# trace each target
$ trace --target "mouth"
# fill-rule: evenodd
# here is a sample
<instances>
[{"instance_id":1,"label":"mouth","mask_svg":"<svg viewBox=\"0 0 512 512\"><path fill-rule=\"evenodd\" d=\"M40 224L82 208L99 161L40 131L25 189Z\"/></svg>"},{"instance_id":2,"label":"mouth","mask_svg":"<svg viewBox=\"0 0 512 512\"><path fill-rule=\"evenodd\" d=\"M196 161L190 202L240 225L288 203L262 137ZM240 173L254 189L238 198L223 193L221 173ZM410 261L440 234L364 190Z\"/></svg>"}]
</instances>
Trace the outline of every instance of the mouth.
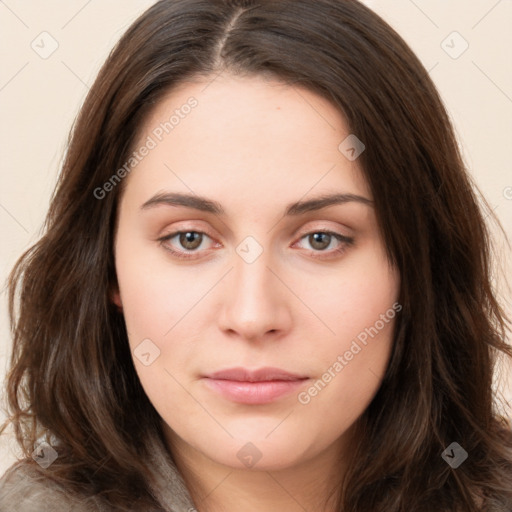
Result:
<instances>
[{"instance_id":1,"label":"mouth","mask_svg":"<svg viewBox=\"0 0 512 512\"><path fill-rule=\"evenodd\" d=\"M257 405L269 403L288 395L302 387L309 377L289 372L282 369L268 367L252 370L239 367L220 371L205 376L204 380L209 389L229 400L237 403Z\"/></svg>"}]
</instances>

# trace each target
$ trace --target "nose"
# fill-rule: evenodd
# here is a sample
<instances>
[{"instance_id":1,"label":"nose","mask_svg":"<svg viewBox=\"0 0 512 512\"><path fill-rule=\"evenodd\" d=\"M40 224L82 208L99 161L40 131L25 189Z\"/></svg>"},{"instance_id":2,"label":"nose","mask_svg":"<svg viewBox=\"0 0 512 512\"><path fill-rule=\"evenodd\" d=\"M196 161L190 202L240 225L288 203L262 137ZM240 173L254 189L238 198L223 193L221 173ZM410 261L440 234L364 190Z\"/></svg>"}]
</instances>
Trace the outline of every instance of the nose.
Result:
<instances>
[{"instance_id":1,"label":"nose","mask_svg":"<svg viewBox=\"0 0 512 512\"><path fill-rule=\"evenodd\" d=\"M228 275L224 284L221 311L218 322L219 327L225 334L249 341L256 341L281 337L291 328L291 317L290 304L291 294L283 283L265 250L254 262L248 263L235 252L234 259L234 268Z\"/></svg>"}]
</instances>

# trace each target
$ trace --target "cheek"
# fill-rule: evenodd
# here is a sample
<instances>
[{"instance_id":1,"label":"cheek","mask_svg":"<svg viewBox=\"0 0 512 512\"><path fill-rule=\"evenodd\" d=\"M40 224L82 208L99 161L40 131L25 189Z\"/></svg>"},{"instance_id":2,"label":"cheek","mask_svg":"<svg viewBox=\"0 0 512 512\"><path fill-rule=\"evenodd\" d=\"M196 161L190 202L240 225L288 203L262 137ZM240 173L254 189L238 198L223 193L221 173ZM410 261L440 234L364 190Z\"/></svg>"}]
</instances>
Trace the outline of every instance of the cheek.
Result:
<instances>
[{"instance_id":1,"label":"cheek","mask_svg":"<svg viewBox=\"0 0 512 512\"><path fill-rule=\"evenodd\" d=\"M170 264L163 249L156 250L148 244L132 244L121 240L116 249L116 269L122 302L124 316L131 344L141 337L154 338L157 343L163 343L170 331L180 320L186 316L191 307L206 291L206 284L193 275L191 267L179 266Z\"/></svg>"},{"instance_id":2,"label":"cheek","mask_svg":"<svg viewBox=\"0 0 512 512\"><path fill-rule=\"evenodd\" d=\"M379 312L376 317L369 313L340 317L346 321L336 324L337 336L332 336L332 342L323 344L321 348L310 353L309 358L317 361L318 374L308 387L297 396L298 403L303 407L302 413L309 418L329 418L322 427L323 434L328 438L334 439L349 428L365 411L379 389L389 361L393 343L393 333L397 312L388 301L380 310L375 303L371 309L376 308Z\"/></svg>"},{"instance_id":3,"label":"cheek","mask_svg":"<svg viewBox=\"0 0 512 512\"><path fill-rule=\"evenodd\" d=\"M331 332L325 331L320 344L316 342L305 355L309 360L317 360L315 381L298 397L298 401L313 415L323 415L328 414L333 416L332 427L351 424L366 408L377 391L385 373L392 347L394 327L401 308L397 301L399 293L399 273L389 266L383 252L376 248L361 254L345 268L339 279L324 283L323 294L316 293L316 310Z\"/></svg>"},{"instance_id":4,"label":"cheek","mask_svg":"<svg viewBox=\"0 0 512 512\"><path fill-rule=\"evenodd\" d=\"M180 371L188 366L193 354L195 337L190 332L190 320L202 309L197 306L191 310L191 306L205 293L203 289L207 283L202 283L183 267L173 267L166 259L166 255L145 243L130 242L134 237L125 236L119 238L116 248L116 270L126 327L134 365L141 383L148 397L158 411L164 410L171 402L183 409L188 407L187 396L173 378L177 378L179 382L185 381ZM180 361L178 372L172 362ZM174 343L177 338L181 343Z\"/></svg>"},{"instance_id":5,"label":"cheek","mask_svg":"<svg viewBox=\"0 0 512 512\"><path fill-rule=\"evenodd\" d=\"M378 322L378 330L385 336L389 330L388 320L393 319L396 313L393 308L393 304L398 300L400 280L398 271L390 266L381 246L374 244L354 255L340 271L339 275L323 280L321 289L317 289L311 299L319 315L325 322L331 332L326 331L327 339L332 340L324 345L329 352L349 349L350 341ZM381 320L381 315L385 315L385 326Z\"/></svg>"}]
</instances>

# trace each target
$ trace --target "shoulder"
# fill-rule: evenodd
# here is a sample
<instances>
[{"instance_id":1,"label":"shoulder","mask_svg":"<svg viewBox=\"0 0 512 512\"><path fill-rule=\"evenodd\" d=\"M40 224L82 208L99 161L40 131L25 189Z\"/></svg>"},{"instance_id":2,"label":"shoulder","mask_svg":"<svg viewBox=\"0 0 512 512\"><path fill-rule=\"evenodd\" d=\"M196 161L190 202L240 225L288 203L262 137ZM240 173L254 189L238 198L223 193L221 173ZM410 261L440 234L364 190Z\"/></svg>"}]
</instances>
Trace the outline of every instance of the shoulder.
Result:
<instances>
[{"instance_id":1,"label":"shoulder","mask_svg":"<svg viewBox=\"0 0 512 512\"><path fill-rule=\"evenodd\" d=\"M30 461L20 461L11 466L0 479L0 512L51 512L63 510L75 512L106 512L106 510L90 499L82 499L72 496L63 488L40 473Z\"/></svg>"}]
</instances>

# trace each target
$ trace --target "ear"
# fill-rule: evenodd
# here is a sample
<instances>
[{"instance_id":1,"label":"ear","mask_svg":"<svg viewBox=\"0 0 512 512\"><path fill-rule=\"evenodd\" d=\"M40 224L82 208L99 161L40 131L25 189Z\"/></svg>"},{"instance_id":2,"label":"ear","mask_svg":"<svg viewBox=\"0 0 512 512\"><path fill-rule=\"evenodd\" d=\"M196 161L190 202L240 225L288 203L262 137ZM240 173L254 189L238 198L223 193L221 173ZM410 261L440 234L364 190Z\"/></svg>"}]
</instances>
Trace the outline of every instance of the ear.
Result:
<instances>
[{"instance_id":1,"label":"ear","mask_svg":"<svg viewBox=\"0 0 512 512\"><path fill-rule=\"evenodd\" d=\"M111 301L112 302L116 305L121 312L123 308L121 299L118 285L116 284L111 286L109 293L109 297Z\"/></svg>"}]
</instances>

